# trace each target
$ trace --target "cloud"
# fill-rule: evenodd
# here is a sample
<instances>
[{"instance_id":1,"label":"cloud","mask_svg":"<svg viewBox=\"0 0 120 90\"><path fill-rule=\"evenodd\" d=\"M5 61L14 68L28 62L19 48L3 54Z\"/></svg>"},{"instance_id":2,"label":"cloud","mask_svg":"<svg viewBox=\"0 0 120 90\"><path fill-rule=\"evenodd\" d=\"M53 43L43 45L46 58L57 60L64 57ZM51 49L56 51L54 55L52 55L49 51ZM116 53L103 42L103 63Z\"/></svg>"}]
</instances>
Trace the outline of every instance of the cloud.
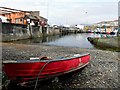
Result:
<instances>
[{"instance_id":1,"label":"cloud","mask_svg":"<svg viewBox=\"0 0 120 90\"><path fill-rule=\"evenodd\" d=\"M120 0L1 0L0 3L1 6L3 6L17 9L26 10L35 10L40 11L40 15L44 16L42 17L47 17L49 19L49 23L54 23L63 24L68 23L68 24L85 23L93 23L97 22L101 20L106 20L117 19L118 11L118 1Z\"/></svg>"},{"instance_id":2,"label":"cloud","mask_svg":"<svg viewBox=\"0 0 120 90\"><path fill-rule=\"evenodd\" d=\"M112 20L117 19L118 15L118 10L117 3L109 2L104 3L104 2L99 3L95 2L93 3L83 3L79 4L79 6L75 8L73 8L69 10L68 11L63 13L63 14L60 16L65 18L61 19L64 21L65 19L68 24L87 23L93 23L106 20Z\"/></svg>"}]
</instances>

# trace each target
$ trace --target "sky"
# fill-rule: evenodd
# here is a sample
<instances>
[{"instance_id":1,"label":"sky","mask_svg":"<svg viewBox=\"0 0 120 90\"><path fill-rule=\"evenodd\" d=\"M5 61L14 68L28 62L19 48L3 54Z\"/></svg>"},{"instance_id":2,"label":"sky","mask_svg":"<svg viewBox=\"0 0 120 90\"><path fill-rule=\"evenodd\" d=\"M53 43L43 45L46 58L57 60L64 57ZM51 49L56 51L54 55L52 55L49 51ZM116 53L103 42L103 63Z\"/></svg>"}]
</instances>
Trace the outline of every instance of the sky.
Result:
<instances>
[{"instance_id":1,"label":"sky","mask_svg":"<svg viewBox=\"0 0 120 90\"><path fill-rule=\"evenodd\" d=\"M51 24L65 25L65 24L69 25L84 24L91 24L96 23L102 21L109 21L118 19L118 4L119 0L0 0L0 6L5 7L13 8L21 10L36 11L40 11L40 16L42 16L46 18L48 18L48 23Z\"/></svg>"}]
</instances>

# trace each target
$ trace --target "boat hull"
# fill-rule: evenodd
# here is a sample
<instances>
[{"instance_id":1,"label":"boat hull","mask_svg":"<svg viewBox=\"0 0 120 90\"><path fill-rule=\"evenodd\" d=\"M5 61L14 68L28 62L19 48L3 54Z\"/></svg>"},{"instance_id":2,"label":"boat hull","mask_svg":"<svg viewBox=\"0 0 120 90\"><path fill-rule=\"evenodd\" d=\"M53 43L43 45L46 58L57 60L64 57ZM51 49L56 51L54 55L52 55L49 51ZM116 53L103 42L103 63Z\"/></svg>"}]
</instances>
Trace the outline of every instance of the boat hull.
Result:
<instances>
[{"instance_id":1,"label":"boat hull","mask_svg":"<svg viewBox=\"0 0 120 90\"><path fill-rule=\"evenodd\" d=\"M38 62L23 62L17 63L19 62L15 63L3 63L4 67L3 66L3 70L7 75L9 79L16 82L16 83L20 83L27 82L34 80L37 78L41 80L52 77L61 75L67 73L77 70L85 66L89 63L90 57L90 55L88 54L86 55L85 55L78 57L71 58L67 59L51 60L43 60L42 62L42 60Z\"/></svg>"}]
</instances>

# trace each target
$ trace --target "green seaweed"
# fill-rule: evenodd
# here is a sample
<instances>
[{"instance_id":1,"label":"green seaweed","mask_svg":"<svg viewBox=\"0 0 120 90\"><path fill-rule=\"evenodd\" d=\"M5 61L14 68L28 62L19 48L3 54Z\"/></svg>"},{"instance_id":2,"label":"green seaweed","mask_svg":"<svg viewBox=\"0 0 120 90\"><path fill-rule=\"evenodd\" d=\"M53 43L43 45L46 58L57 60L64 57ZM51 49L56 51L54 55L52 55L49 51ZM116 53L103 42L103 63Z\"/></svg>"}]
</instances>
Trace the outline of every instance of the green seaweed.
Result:
<instances>
[{"instance_id":1,"label":"green seaweed","mask_svg":"<svg viewBox=\"0 0 120 90\"><path fill-rule=\"evenodd\" d=\"M109 38L92 38L90 37L88 39L94 46L99 49L102 49L102 50L116 51L116 52L120 52L120 45L119 46L120 42L119 41L120 41L120 37L109 37ZM116 40L114 41L115 43L113 43L113 40ZM116 41L116 42L115 41ZM117 45L118 44L118 45Z\"/></svg>"}]
</instances>

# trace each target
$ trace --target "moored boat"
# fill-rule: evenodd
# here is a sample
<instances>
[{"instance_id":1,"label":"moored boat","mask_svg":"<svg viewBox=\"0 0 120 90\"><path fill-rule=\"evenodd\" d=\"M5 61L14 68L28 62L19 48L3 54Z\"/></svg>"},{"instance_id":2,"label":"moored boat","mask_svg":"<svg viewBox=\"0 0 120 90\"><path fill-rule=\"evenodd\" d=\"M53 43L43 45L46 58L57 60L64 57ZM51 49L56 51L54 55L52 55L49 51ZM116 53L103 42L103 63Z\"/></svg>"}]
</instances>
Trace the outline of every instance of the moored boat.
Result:
<instances>
[{"instance_id":1,"label":"moored boat","mask_svg":"<svg viewBox=\"0 0 120 90\"><path fill-rule=\"evenodd\" d=\"M57 59L53 59L45 57L32 58L29 60L25 60L9 61L3 61L3 70L8 77L11 81L15 82L20 85L24 85L32 81L37 80L42 80L57 76L71 72L79 69L85 66L89 63L90 58L90 54L86 53L87 54L76 54L72 56L68 57L61 58Z\"/></svg>"}]
</instances>

